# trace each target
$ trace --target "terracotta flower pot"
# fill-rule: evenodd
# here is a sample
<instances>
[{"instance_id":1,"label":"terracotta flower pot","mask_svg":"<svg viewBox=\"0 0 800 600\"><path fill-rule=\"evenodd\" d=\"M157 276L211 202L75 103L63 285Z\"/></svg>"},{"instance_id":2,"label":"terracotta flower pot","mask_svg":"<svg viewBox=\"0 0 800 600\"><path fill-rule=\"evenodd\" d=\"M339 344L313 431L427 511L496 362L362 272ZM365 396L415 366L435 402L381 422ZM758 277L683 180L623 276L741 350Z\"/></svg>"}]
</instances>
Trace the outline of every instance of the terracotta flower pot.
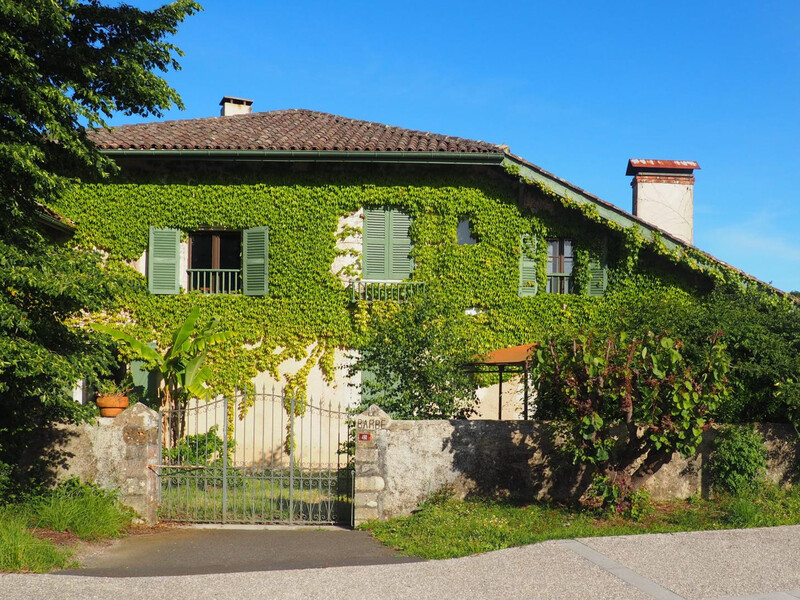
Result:
<instances>
[{"instance_id":1,"label":"terracotta flower pot","mask_svg":"<svg viewBox=\"0 0 800 600\"><path fill-rule=\"evenodd\" d=\"M129 405L129 399L127 396L117 395L102 395L104 396L97 396L96 403L100 410L100 415L103 417L115 417L126 409Z\"/></svg>"}]
</instances>

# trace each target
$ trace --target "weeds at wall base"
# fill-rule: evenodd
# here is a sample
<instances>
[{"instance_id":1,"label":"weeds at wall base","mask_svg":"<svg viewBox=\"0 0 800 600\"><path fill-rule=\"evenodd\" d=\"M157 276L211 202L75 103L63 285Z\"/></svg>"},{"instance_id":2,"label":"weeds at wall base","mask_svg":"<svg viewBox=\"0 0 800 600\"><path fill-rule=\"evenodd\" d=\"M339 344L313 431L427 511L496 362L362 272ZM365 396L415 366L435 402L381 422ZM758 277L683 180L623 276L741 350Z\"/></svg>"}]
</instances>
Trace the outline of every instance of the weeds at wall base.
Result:
<instances>
[{"instance_id":1,"label":"weeds at wall base","mask_svg":"<svg viewBox=\"0 0 800 600\"><path fill-rule=\"evenodd\" d=\"M560 506L540 503L524 505L479 499L459 500L441 495L424 502L412 516L364 524L362 528L370 531L376 539L406 555L429 559L452 558L555 539L742 528L800 524L800 489L784 489L772 484L762 483L759 487L738 495L726 495L708 499L696 497L678 501L652 503L638 514L628 516L607 511L581 511Z\"/></svg>"}]
</instances>

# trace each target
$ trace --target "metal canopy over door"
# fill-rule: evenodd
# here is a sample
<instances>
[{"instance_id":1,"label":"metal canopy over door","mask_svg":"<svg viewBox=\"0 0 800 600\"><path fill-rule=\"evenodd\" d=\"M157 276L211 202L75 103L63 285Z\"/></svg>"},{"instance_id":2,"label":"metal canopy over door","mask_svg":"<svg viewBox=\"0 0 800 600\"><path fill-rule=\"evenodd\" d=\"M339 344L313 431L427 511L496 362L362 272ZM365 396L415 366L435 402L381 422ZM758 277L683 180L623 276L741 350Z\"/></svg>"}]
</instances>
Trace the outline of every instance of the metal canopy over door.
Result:
<instances>
[{"instance_id":1,"label":"metal canopy over door","mask_svg":"<svg viewBox=\"0 0 800 600\"><path fill-rule=\"evenodd\" d=\"M274 392L245 395L208 401L193 400L180 409L162 411L160 421L162 448L157 470L160 480L160 519L167 521L226 523L352 524L353 471L348 452L349 428L348 413L329 403L311 401L299 402L292 396Z\"/></svg>"}]
</instances>

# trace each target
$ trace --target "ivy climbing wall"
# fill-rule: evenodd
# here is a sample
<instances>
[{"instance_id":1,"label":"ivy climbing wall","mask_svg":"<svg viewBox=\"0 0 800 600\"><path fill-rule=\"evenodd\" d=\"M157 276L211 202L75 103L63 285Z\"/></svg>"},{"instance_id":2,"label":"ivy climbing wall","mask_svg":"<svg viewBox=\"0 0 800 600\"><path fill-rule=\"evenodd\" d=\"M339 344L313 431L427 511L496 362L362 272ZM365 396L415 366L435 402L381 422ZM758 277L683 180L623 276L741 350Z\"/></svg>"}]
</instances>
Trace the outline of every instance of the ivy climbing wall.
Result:
<instances>
[{"instance_id":1,"label":"ivy climbing wall","mask_svg":"<svg viewBox=\"0 0 800 600\"><path fill-rule=\"evenodd\" d=\"M474 349L477 354L507 345L529 343L558 328L609 323L655 294L685 303L709 289L714 279L689 262L696 258L668 251L634 232L606 224L589 208L556 196L536 183L522 181L516 173L481 167L344 167L132 162L122 164L122 175L112 182L79 184L52 206L77 224L76 243L97 248L108 254L107 269L120 283L116 314L91 317L120 323L139 337L167 345L166 335L197 305L204 320L216 315L235 336L209 354L215 393L251 388L266 377L304 393L309 377L329 383L328 393L342 393L348 349L357 349L375 311L395 310L385 302L351 303L345 283L359 276L364 207L394 207L411 215L414 270L410 279L425 282L430 295L474 313ZM204 227L240 230L265 225L269 228L269 294L263 297L234 294L204 295L196 292L167 295L149 295L143 271L150 227L177 228L185 235ZM575 246L574 295L546 294L547 237L568 237ZM520 252L522 239L537 240L529 249L535 262L537 294L520 296ZM603 297L588 295L592 265L602 259L607 266L607 287ZM469 220L476 244L458 245L456 231L461 220Z\"/></svg>"}]
</instances>

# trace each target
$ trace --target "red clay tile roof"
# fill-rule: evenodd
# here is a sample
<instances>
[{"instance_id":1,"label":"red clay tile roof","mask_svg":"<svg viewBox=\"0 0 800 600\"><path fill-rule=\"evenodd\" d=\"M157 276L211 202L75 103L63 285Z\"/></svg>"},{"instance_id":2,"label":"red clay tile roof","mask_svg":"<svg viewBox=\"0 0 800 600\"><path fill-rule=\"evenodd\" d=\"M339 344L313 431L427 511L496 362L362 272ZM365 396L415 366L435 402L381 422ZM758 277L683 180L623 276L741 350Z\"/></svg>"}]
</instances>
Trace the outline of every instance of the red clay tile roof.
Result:
<instances>
[{"instance_id":1,"label":"red clay tile roof","mask_svg":"<svg viewBox=\"0 0 800 600\"><path fill-rule=\"evenodd\" d=\"M346 118L326 113L302 109L293 109L240 115L117 126L110 130L97 130L89 132L89 138L102 150L130 149L197 150L253 150L374 151L487 153L503 154L504 149L494 144Z\"/></svg>"}]
</instances>

